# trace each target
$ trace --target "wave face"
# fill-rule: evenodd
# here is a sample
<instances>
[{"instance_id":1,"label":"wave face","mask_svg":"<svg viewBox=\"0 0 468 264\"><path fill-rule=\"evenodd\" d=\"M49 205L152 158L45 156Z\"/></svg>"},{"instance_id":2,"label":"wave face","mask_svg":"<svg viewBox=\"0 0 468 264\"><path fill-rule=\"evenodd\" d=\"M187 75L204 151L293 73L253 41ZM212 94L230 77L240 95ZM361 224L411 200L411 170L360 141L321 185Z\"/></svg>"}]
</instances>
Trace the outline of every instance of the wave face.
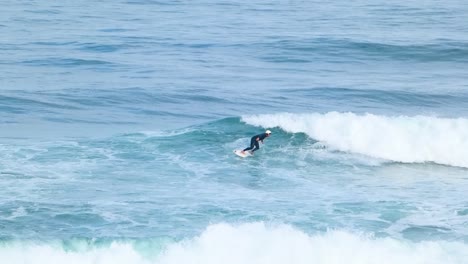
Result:
<instances>
[{"instance_id":1,"label":"wave face","mask_svg":"<svg viewBox=\"0 0 468 264\"><path fill-rule=\"evenodd\" d=\"M281 114L245 116L241 119L248 124L266 127L279 127L287 132L298 133L305 133L309 136L324 143L331 148L341 151L357 153L381 159L407 163L415 163L432 162L445 165L456 166L468 168L468 119L462 118L451 119L426 116L384 116L371 114L359 115L352 113L329 112L325 114L314 113L310 114L297 114L285 113Z\"/></svg>"},{"instance_id":2,"label":"wave face","mask_svg":"<svg viewBox=\"0 0 468 264\"><path fill-rule=\"evenodd\" d=\"M281 225L271 226L260 222L237 225L223 224L210 225L199 236L178 242L148 241L113 241L102 244L86 241L75 241L71 243L59 243L39 244L15 242L10 244L1 244L0 249L0 258L10 264L39 263L57 264L61 263L84 264L148 264L152 263L162 264L197 263L213 264L218 263L234 264L241 263L270 264L283 263L300 264L304 263L329 264L343 263L352 264L398 263L403 264L460 264L465 263L468 256L468 246L462 243L437 241L413 243L400 241L388 238L377 238L370 236L342 231L331 231L318 235L309 235L288 225Z\"/></svg>"}]
</instances>

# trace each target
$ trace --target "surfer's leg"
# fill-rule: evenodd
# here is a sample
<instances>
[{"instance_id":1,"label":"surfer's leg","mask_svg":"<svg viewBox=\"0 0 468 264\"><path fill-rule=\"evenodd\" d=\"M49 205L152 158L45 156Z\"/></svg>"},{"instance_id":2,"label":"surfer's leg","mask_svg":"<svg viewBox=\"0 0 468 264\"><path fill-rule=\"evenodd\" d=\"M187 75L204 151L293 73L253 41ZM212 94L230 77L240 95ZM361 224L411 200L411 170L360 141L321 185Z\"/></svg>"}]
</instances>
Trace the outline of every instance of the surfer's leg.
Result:
<instances>
[{"instance_id":1,"label":"surfer's leg","mask_svg":"<svg viewBox=\"0 0 468 264\"><path fill-rule=\"evenodd\" d=\"M249 150L253 149L256 144L258 144L255 139L251 139L250 147L244 149L242 152L243 153L248 150Z\"/></svg>"},{"instance_id":2,"label":"surfer's leg","mask_svg":"<svg viewBox=\"0 0 468 264\"><path fill-rule=\"evenodd\" d=\"M255 148L252 149L251 153L254 154L252 153L260 148L259 146L259 142L257 141L255 141L254 146L255 144Z\"/></svg>"}]
</instances>

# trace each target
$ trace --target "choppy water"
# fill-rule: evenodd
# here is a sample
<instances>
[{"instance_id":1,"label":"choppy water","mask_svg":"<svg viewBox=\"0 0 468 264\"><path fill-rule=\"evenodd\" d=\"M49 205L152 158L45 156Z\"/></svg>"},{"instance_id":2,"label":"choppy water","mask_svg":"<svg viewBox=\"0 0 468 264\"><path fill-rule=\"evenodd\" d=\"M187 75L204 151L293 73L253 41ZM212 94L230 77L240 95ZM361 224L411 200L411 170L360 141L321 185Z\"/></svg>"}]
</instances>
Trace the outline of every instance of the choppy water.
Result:
<instances>
[{"instance_id":1,"label":"choppy water","mask_svg":"<svg viewBox=\"0 0 468 264\"><path fill-rule=\"evenodd\" d=\"M0 261L7 263L394 263L465 263L468 256L468 87L468 31L466 24L468 5L461 1L334 1L139 1L3 1L0 10L0 219ZM267 129L274 131L254 157L243 159L234 156L231 150L247 147L250 137Z\"/></svg>"}]
</instances>

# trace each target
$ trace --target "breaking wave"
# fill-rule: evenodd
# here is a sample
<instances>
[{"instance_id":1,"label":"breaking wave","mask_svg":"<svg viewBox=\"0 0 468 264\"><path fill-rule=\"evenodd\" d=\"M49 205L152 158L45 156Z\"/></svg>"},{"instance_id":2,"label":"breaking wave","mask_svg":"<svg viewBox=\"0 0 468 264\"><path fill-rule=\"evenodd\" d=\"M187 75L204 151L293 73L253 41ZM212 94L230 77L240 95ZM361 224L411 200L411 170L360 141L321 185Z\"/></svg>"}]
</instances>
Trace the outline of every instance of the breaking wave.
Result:
<instances>
[{"instance_id":1,"label":"breaking wave","mask_svg":"<svg viewBox=\"0 0 468 264\"><path fill-rule=\"evenodd\" d=\"M82 241L74 241L75 245L37 244L24 242L0 243L0 259L6 263L13 264L45 263L52 264L66 263L77 264L124 264L128 263L139 264L157 263L162 264L198 263L213 264L217 263L236 264L241 263L270 264L283 263L300 264L304 263L329 264L335 264L339 263L354 264L396 263L401 264L458 264L465 263L468 256L468 246L460 242L423 241L419 242L400 241L392 238L375 238L369 235L356 234L343 231L329 231L323 234L309 235L288 225L270 226L262 222L237 225L223 224L211 225L197 237L177 242L167 242L164 246L160 240L152 243L122 242L114 242L103 245L91 245Z\"/></svg>"},{"instance_id":2,"label":"breaking wave","mask_svg":"<svg viewBox=\"0 0 468 264\"><path fill-rule=\"evenodd\" d=\"M361 154L377 158L406 163L418 163L431 162L439 164L468 168L468 118L443 118L427 116L385 116L370 114L359 115L354 113L329 112L324 114L315 113L307 114L295 114L289 113L243 116L242 121L252 125L266 127L278 127L288 132L295 133L304 133L336 150Z\"/></svg>"}]
</instances>

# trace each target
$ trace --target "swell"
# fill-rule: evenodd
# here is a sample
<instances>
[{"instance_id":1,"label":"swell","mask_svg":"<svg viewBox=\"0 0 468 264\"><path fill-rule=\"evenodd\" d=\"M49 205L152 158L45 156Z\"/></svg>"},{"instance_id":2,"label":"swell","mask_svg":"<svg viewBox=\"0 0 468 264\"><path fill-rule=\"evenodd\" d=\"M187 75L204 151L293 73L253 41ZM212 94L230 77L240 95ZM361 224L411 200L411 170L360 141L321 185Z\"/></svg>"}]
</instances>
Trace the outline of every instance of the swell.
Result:
<instances>
[{"instance_id":1,"label":"swell","mask_svg":"<svg viewBox=\"0 0 468 264\"><path fill-rule=\"evenodd\" d=\"M389 108L395 111L403 112L404 110L409 111L414 109L430 111L436 109L447 111L454 113L458 111L463 111L460 106L464 105L468 100L468 94L464 93L417 93L408 91L398 90L388 91L390 90L364 89L356 89L336 87L318 87L314 88L297 88L279 89L278 91L283 94L288 94L288 97L307 98L312 105L319 105L325 102L329 104L331 103L336 106L346 106L350 109L350 107L368 109L374 108L375 110Z\"/></svg>"},{"instance_id":2,"label":"swell","mask_svg":"<svg viewBox=\"0 0 468 264\"><path fill-rule=\"evenodd\" d=\"M135 116L144 118L158 116L177 118L206 118L207 113L202 109L190 112L180 106L191 104L203 105L212 104L225 106L234 105L230 100L198 90L190 90L175 92L167 92L162 89L149 90L137 88L126 88L113 90L101 89L75 89L40 91L10 91L4 95L0 95L0 111L7 114L35 116L45 120L56 122L75 123L131 123L136 121ZM118 116L118 120L114 120Z\"/></svg>"},{"instance_id":3,"label":"swell","mask_svg":"<svg viewBox=\"0 0 468 264\"><path fill-rule=\"evenodd\" d=\"M262 58L268 61L276 60L276 62L281 61L283 57L295 60L300 58L300 62L312 62L316 59L324 56L344 59L345 58L357 59L380 60L410 61L417 62L468 62L468 43L457 41L438 41L433 43L423 44L387 43L368 41L364 40L342 39L316 38L318 39L300 40L284 40L267 43L258 44L268 51Z\"/></svg>"},{"instance_id":4,"label":"swell","mask_svg":"<svg viewBox=\"0 0 468 264\"><path fill-rule=\"evenodd\" d=\"M37 66L42 67L46 66L59 67L67 67L96 66L94 67L103 66L111 66L114 64L107 61L92 59L65 58L49 58L45 59L41 59L25 60L20 63L30 66Z\"/></svg>"}]
</instances>

